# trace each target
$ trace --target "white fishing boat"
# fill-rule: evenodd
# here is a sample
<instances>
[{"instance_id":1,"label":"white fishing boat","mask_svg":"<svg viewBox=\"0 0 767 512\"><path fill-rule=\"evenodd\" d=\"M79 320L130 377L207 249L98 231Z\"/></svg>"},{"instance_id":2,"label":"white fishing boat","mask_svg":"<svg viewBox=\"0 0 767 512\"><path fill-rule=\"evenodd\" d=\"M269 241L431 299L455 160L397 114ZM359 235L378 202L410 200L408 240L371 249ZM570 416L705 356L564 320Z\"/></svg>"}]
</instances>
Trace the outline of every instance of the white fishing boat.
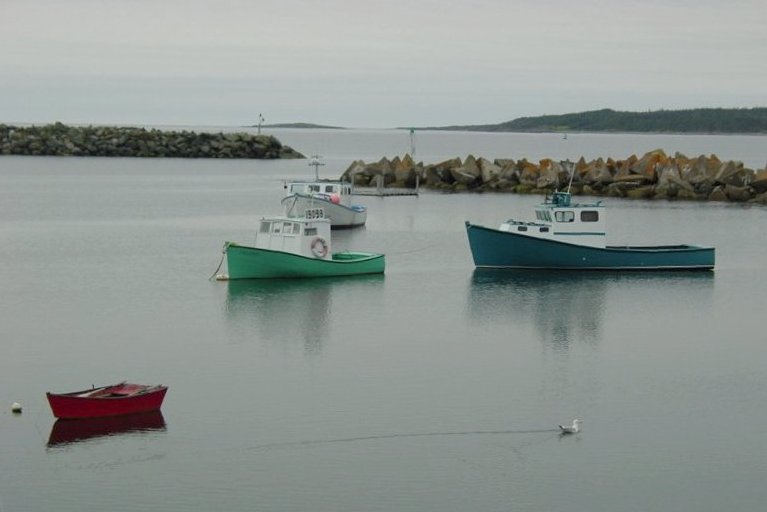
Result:
<instances>
[{"instance_id":1,"label":"white fishing boat","mask_svg":"<svg viewBox=\"0 0 767 512\"><path fill-rule=\"evenodd\" d=\"M353 188L352 183L336 180L320 180L318 174L318 167L324 165L316 154L308 164L315 167L315 181L293 181L285 184L286 194L282 201L286 217L301 216L306 209L320 208L324 210L326 218L330 219L332 229L340 229L364 226L367 218L367 210L365 206L352 204Z\"/></svg>"}]
</instances>

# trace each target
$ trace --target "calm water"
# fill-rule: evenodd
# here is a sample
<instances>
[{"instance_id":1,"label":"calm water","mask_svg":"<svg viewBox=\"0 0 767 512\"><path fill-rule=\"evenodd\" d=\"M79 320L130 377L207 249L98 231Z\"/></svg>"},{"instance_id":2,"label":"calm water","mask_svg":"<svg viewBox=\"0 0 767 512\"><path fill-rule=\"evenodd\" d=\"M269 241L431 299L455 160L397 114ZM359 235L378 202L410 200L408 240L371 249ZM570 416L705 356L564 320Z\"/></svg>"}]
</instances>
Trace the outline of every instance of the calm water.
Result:
<instances>
[{"instance_id":1,"label":"calm water","mask_svg":"<svg viewBox=\"0 0 767 512\"><path fill-rule=\"evenodd\" d=\"M309 175L305 161L281 162L0 157L0 319L3 353L0 364L0 511L246 511L561 511L582 510L681 511L762 510L767 499L767 444L762 433L767 422L767 353L763 314L767 275L767 207L607 200L611 242L640 244L690 242L717 246L717 270L710 274L474 272L465 238L463 220L494 225L511 216L526 216L539 197L422 194L419 198L359 198L371 209L366 229L334 234L334 247L387 252L387 275L330 281L210 282L224 240L249 240L258 214L278 211L282 179ZM110 424L86 423L78 427L55 423L43 395L123 380L170 385L162 414ZM373 160L406 152L408 135L395 132L316 133L287 130L278 136L301 151L326 155L325 174L336 176L355 158ZM663 146L668 152L711 153L761 166L766 137L639 138L630 150L631 136L583 136L577 154L605 154L609 145L621 156ZM549 136L435 135L419 136L419 156L433 160L467 155L527 157L558 156L561 139ZM561 439L554 428L577 416L584 420L582 434ZM14 400L26 407L20 417L9 413Z\"/></svg>"}]
</instances>

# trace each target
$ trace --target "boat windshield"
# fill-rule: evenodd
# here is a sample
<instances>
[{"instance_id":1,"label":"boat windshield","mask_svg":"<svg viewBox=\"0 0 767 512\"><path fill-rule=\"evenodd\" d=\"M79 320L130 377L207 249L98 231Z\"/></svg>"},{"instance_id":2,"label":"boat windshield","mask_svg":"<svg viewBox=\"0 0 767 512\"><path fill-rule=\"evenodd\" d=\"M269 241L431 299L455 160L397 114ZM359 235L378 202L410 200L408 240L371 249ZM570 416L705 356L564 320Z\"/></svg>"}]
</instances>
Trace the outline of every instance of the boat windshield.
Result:
<instances>
[{"instance_id":1,"label":"boat windshield","mask_svg":"<svg viewBox=\"0 0 767 512\"><path fill-rule=\"evenodd\" d=\"M263 234L282 235L297 235L301 234L301 224L297 222L275 220L271 220L264 220L260 221L259 229L259 233Z\"/></svg>"},{"instance_id":2,"label":"boat windshield","mask_svg":"<svg viewBox=\"0 0 767 512\"><path fill-rule=\"evenodd\" d=\"M290 235L299 234L300 232L300 225L296 223L290 222L284 222L283 225L283 234L286 235Z\"/></svg>"},{"instance_id":3,"label":"boat windshield","mask_svg":"<svg viewBox=\"0 0 767 512\"><path fill-rule=\"evenodd\" d=\"M321 185L317 184L296 183L290 185L290 193L321 193Z\"/></svg>"}]
</instances>

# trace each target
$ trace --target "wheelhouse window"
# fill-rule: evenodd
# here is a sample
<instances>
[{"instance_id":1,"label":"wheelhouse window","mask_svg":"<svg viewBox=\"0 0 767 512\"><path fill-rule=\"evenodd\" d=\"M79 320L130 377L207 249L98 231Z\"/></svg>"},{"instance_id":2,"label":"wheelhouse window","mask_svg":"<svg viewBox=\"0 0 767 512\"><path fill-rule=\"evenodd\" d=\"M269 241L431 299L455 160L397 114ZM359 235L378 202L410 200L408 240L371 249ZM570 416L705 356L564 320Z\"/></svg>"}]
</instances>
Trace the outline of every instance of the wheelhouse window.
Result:
<instances>
[{"instance_id":1,"label":"wheelhouse window","mask_svg":"<svg viewBox=\"0 0 767 512\"><path fill-rule=\"evenodd\" d=\"M306 229L305 227L304 235L307 236L315 236L317 233L317 228L315 227L307 227Z\"/></svg>"},{"instance_id":2,"label":"wheelhouse window","mask_svg":"<svg viewBox=\"0 0 767 512\"><path fill-rule=\"evenodd\" d=\"M585 210L580 212L580 220L583 222L598 222L599 218L599 212L594 210Z\"/></svg>"},{"instance_id":3,"label":"wheelhouse window","mask_svg":"<svg viewBox=\"0 0 767 512\"><path fill-rule=\"evenodd\" d=\"M573 211L565 210L561 210L559 211L555 211L555 218L557 222L563 222L567 223L570 222L574 222L575 217Z\"/></svg>"},{"instance_id":4,"label":"wheelhouse window","mask_svg":"<svg viewBox=\"0 0 767 512\"><path fill-rule=\"evenodd\" d=\"M299 226L294 226L294 223L290 222L284 222L283 225L283 234L286 235L291 235L295 233L294 228Z\"/></svg>"},{"instance_id":5,"label":"wheelhouse window","mask_svg":"<svg viewBox=\"0 0 767 512\"><path fill-rule=\"evenodd\" d=\"M325 188L325 193L333 193L334 191L334 187L331 185L326 185Z\"/></svg>"},{"instance_id":6,"label":"wheelhouse window","mask_svg":"<svg viewBox=\"0 0 767 512\"><path fill-rule=\"evenodd\" d=\"M262 233L269 233L271 228L271 222L266 221L262 221L260 224L259 232Z\"/></svg>"},{"instance_id":7,"label":"wheelhouse window","mask_svg":"<svg viewBox=\"0 0 767 512\"><path fill-rule=\"evenodd\" d=\"M320 192L320 186L318 185L309 185L307 189L311 192Z\"/></svg>"}]
</instances>

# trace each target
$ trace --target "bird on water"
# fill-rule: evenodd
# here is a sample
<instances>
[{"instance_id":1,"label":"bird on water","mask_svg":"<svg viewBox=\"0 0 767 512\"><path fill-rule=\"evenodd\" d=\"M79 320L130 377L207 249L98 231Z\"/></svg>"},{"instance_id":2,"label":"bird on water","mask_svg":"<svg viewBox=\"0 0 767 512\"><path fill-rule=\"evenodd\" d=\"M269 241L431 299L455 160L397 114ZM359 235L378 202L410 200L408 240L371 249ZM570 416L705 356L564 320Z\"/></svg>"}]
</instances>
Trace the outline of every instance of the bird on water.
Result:
<instances>
[{"instance_id":1,"label":"bird on water","mask_svg":"<svg viewBox=\"0 0 767 512\"><path fill-rule=\"evenodd\" d=\"M568 426L559 425L562 434L574 434L580 432L580 424L583 422L579 419L574 419L572 425Z\"/></svg>"}]
</instances>

